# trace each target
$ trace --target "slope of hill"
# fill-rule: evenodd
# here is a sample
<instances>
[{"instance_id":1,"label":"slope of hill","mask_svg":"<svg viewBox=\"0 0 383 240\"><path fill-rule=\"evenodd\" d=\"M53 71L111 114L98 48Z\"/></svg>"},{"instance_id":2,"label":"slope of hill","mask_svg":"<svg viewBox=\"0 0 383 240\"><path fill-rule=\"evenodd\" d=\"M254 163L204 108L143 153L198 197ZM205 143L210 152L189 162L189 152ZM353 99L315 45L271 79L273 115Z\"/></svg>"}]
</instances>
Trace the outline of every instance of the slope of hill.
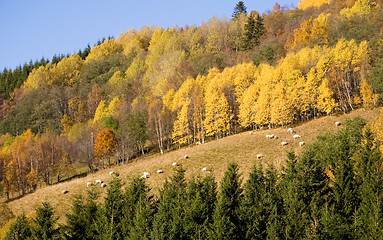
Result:
<instances>
[{"instance_id":1,"label":"slope of hill","mask_svg":"<svg viewBox=\"0 0 383 240\"><path fill-rule=\"evenodd\" d=\"M338 116L325 116L302 124L294 127L296 133L302 136L302 138L294 140L293 135L287 132L285 128L280 128L268 130L256 131L252 135L247 132L231 136L225 138L163 154L163 155L158 154L148 155L137 159L133 162L125 165L117 166L91 174L84 178L74 180L43 188L38 190L19 199L9 202L8 205L15 215L31 212L44 201L51 203L60 219L59 222L65 222L65 213L69 212L71 207L72 201L76 194L86 194L86 183L100 179L106 182L110 179L109 171L118 171L125 183L134 177L141 176L145 170L151 174L147 181L154 194L161 188L166 178L172 174L172 163L176 162L182 165L186 170L186 177L208 174L214 174L217 182L220 181L229 162L236 162L239 166L245 180L253 164L259 161L263 164L275 164L279 170L283 164L288 150L292 149L297 153L301 152L302 148L298 143L304 141L309 144L315 141L317 135L330 131L336 131L335 121L340 121L357 116L361 116L371 122L379 115L379 109L369 110L364 110L360 109L344 115ZM277 139L266 139L265 134L274 134L280 137ZM263 158L258 161L256 157L257 154L264 154ZM63 189L70 191L67 195L60 194ZM210 171L205 173L200 170L206 166ZM289 144L285 146L280 145L282 141L287 141ZM157 169L162 169L164 174L157 174ZM101 194L107 190L100 188ZM183 159L186 154L189 158Z\"/></svg>"}]
</instances>

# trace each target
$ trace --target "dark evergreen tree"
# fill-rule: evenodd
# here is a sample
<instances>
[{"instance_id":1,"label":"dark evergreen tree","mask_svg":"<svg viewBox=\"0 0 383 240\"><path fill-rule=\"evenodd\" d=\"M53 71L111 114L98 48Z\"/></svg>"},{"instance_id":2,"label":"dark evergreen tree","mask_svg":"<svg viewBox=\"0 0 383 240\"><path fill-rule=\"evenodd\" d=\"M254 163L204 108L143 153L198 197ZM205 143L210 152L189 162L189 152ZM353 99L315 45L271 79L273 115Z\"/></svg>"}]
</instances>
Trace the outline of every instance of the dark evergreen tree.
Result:
<instances>
[{"instance_id":1,"label":"dark evergreen tree","mask_svg":"<svg viewBox=\"0 0 383 240\"><path fill-rule=\"evenodd\" d=\"M99 217L100 209L97 203L98 195L96 188L92 187L88 189L88 197L85 202L82 196L77 196L74 200L72 204L72 212L66 215L67 217L67 224L62 227L62 235L67 239L95 239L97 234L96 227L96 219Z\"/></svg>"},{"instance_id":2,"label":"dark evergreen tree","mask_svg":"<svg viewBox=\"0 0 383 240\"><path fill-rule=\"evenodd\" d=\"M42 205L44 206L36 208L36 216L33 220L34 224L33 231L33 238L37 240L38 239L40 240L45 239L43 240L53 239L55 234L57 234L56 224L58 219L57 217L54 217L54 212L53 208L49 203L43 202Z\"/></svg>"},{"instance_id":3,"label":"dark evergreen tree","mask_svg":"<svg viewBox=\"0 0 383 240\"><path fill-rule=\"evenodd\" d=\"M243 1L239 1L236 5L233 12L232 17L233 18L239 18L237 17L241 14L247 14L247 9Z\"/></svg>"},{"instance_id":4,"label":"dark evergreen tree","mask_svg":"<svg viewBox=\"0 0 383 240\"><path fill-rule=\"evenodd\" d=\"M145 179L141 178L135 178L130 184L126 190L124 195L125 201L123 208L123 229L126 239L149 239L153 215L153 211L152 196L149 195L149 188L145 183Z\"/></svg>"},{"instance_id":5,"label":"dark evergreen tree","mask_svg":"<svg viewBox=\"0 0 383 240\"><path fill-rule=\"evenodd\" d=\"M97 222L97 228L96 228L98 235L97 239L123 239L123 223L123 211L124 199L121 187L122 187L121 179L118 173L114 173L112 176L112 180L110 181L108 190L107 191L107 195L105 198L105 202L103 207L99 218Z\"/></svg>"},{"instance_id":6,"label":"dark evergreen tree","mask_svg":"<svg viewBox=\"0 0 383 240\"><path fill-rule=\"evenodd\" d=\"M207 239L209 226L213 223L212 218L217 198L217 194L216 189L217 185L212 175L209 175L204 178L198 177L197 179L193 178L188 182L187 191L187 200L185 212L187 225L185 230L189 236L193 239Z\"/></svg>"},{"instance_id":7,"label":"dark evergreen tree","mask_svg":"<svg viewBox=\"0 0 383 240\"><path fill-rule=\"evenodd\" d=\"M211 232L209 234L211 239L243 239L243 235L241 231L240 212L240 206L242 195L241 180L241 176L238 172L238 165L234 163L230 163L226 172L221 182L218 200L214 213L213 218L213 223Z\"/></svg>"},{"instance_id":8,"label":"dark evergreen tree","mask_svg":"<svg viewBox=\"0 0 383 240\"><path fill-rule=\"evenodd\" d=\"M12 224L7 234L6 235L5 240L17 240L32 239L32 227L31 227L25 214L21 214L23 215L18 216L15 222L15 223Z\"/></svg>"},{"instance_id":9,"label":"dark evergreen tree","mask_svg":"<svg viewBox=\"0 0 383 240\"><path fill-rule=\"evenodd\" d=\"M185 220L185 210L188 206L186 204L187 200L185 175L184 177L185 170L181 167L176 168L174 175L170 176L170 181L167 179L163 187L160 191L160 195L156 214L154 215L153 224L153 228L151 234L151 239L187 239L188 237L185 230L187 222Z\"/></svg>"},{"instance_id":10,"label":"dark evergreen tree","mask_svg":"<svg viewBox=\"0 0 383 240\"><path fill-rule=\"evenodd\" d=\"M268 220L267 210L264 204L266 192L265 178L263 172L261 164L258 167L254 165L250 174L249 178L246 183L244 189L244 197L241 206L241 220L244 234L244 239L266 239L267 235L266 229L267 227L267 218Z\"/></svg>"},{"instance_id":11,"label":"dark evergreen tree","mask_svg":"<svg viewBox=\"0 0 383 240\"><path fill-rule=\"evenodd\" d=\"M263 18L260 16L258 12L251 12L246 19L246 21L244 27L242 41L242 49L245 50L252 48L254 46L259 45L260 41L260 39L262 36L264 32Z\"/></svg>"}]
</instances>

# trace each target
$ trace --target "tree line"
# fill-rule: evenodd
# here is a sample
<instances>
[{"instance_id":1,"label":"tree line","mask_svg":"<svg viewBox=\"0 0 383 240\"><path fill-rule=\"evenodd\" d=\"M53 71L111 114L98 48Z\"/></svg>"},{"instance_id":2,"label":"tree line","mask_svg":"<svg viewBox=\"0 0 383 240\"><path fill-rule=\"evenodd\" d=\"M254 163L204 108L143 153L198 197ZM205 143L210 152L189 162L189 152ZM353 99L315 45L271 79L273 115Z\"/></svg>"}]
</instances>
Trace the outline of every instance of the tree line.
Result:
<instances>
[{"instance_id":1,"label":"tree line","mask_svg":"<svg viewBox=\"0 0 383 240\"><path fill-rule=\"evenodd\" d=\"M319 136L314 144L310 145L298 157L291 151L281 172L277 171L273 165L265 166L255 163L245 183L237 165L230 163L218 187L212 174L185 179L185 171L182 167L177 167L174 173L164 184L157 196L153 196L143 178L135 178L123 189L118 173L114 175L108 187L106 195L102 202L98 201L98 191L94 188L89 189L87 197L77 196L73 202L71 212L66 214L67 223L58 228L53 209L46 203L37 209L35 218L30 219L21 214L11 226L6 239L42 239L62 238L67 239L274 239L378 239L383 236L382 225L382 182L383 172L381 167L383 158L379 149L379 142L374 139L374 133L361 117L346 121L342 130Z\"/></svg>"}]
</instances>

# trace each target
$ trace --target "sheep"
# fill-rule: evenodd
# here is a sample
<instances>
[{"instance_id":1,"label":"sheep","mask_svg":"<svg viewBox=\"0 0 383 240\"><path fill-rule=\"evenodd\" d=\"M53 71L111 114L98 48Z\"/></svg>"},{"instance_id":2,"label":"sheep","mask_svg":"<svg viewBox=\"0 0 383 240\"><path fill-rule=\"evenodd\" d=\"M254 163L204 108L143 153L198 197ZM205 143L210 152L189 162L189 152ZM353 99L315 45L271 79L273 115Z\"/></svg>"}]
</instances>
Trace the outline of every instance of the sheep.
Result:
<instances>
[{"instance_id":1,"label":"sheep","mask_svg":"<svg viewBox=\"0 0 383 240\"><path fill-rule=\"evenodd\" d=\"M276 134L274 137L274 139L278 139L279 138Z\"/></svg>"},{"instance_id":2,"label":"sheep","mask_svg":"<svg viewBox=\"0 0 383 240\"><path fill-rule=\"evenodd\" d=\"M337 127L341 125L341 122L337 121L339 122L335 122L335 124Z\"/></svg>"},{"instance_id":3,"label":"sheep","mask_svg":"<svg viewBox=\"0 0 383 240\"><path fill-rule=\"evenodd\" d=\"M174 163L173 161L172 166L177 166L178 165L175 161Z\"/></svg>"},{"instance_id":4,"label":"sheep","mask_svg":"<svg viewBox=\"0 0 383 240\"><path fill-rule=\"evenodd\" d=\"M282 147L283 146L288 145L288 142L281 142Z\"/></svg>"},{"instance_id":5,"label":"sheep","mask_svg":"<svg viewBox=\"0 0 383 240\"><path fill-rule=\"evenodd\" d=\"M101 180L96 180L95 182L96 184L100 183L100 184L104 182Z\"/></svg>"},{"instance_id":6,"label":"sheep","mask_svg":"<svg viewBox=\"0 0 383 240\"><path fill-rule=\"evenodd\" d=\"M162 171L164 170L157 170L157 174L158 172L159 174L164 172Z\"/></svg>"},{"instance_id":7,"label":"sheep","mask_svg":"<svg viewBox=\"0 0 383 240\"><path fill-rule=\"evenodd\" d=\"M104 188L108 185L106 183L102 183L101 186L103 188Z\"/></svg>"},{"instance_id":8,"label":"sheep","mask_svg":"<svg viewBox=\"0 0 383 240\"><path fill-rule=\"evenodd\" d=\"M293 136L294 139L299 138L301 138L301 136L297 134Z\"/></svg>"},{"instance_id":9,"label":"sheep","mask_svg":"<svg viewBox=\"0 0 383 240\"><path fill-rule=\"evenodd\" d=\"M203 173L204 172L208 171L207 167L203 167L205 168L202 168Z\"/></svg>"},{"instance_id":10,"label":"sheep","mask_svg":"<svg viewBox=\"0 0 383 240\"><path fill-rule=\"evenodd\" d=\"M306 144L304 143L306 142L302 141L300 143L299 141L299 146L302 146Z\"/></svg>"},{"instance_id":11,"label":"sheep","mask_svg":"<svg viewBox=\"0 0 383 240\"><path fill-rule=\"evenodd\" d=\"M188 155L184 155L184 159L186 159L190 157Z\"/></svg>"},{"instance_id":12,"label":"sheep","mask_svg":"<svg viewBox=\"0 0 383 240\"><path fill-rule=\"evenodd\" d=\"M139 178L144 179L145 179L149 176L143 175Z\"/></svg>"},{"instance_id":13,"label":"sheep","mask_svg":"<svg viewBox=\"0 0 383 240\"><path fill-rule=\"evenodd\" d=\"M262 154L258 154L256 155L257 159L259 159L263 158L263 155Z\"/></svg>"},{"instance_id":14,"label":"sheep","mask_svg":"<svg viewBox=\"0 0 383 240\"><path fill-rule=\"evenodd\" d=\"M62 194L66 194L70 191L67 190L62 190Z\"/></svg>"},{"instance_id":15,"label":"sheep","mask_svg":"<svg viewBox=\"0 0 383 240\"><path fill-rule=\"evenodd\" d=\"M251 132L248 134L253 135L253 131L249 131Z\"/></svg>"},{"instance_id":16,"label":"sheep","mask_svg":"<svg viewBox=\"0 0 383 240\"><path fill-rule=\"evenodd\" d=\"M150 174L149 172L145 172L142 174L146 177L144 178L148 178Z\"/></svg>"},{"instance_id":17,"label":"sheep","mask_svg":"<svg viewBox=\"0 0 383 240\"><path fill-rule=\"evenodd\" d=\"M111 171L110 170L109 175L113 175L114 173L114 171Z\"/></svg>"},{"instance_id":18,"label":"sheep","mask_svg":"<svg viewBox=\"0 0 383 240\"><path fill-rule=\"evenodd\" d=\"M87 187L92 186L94 184L91 182L87 182Z\"/></svg>"},{"instance_id":19,"label":"sheep","mask_svg":"<svg viewBox=\"0 0 383 240\"><path fill-rule=\"evenodd\" d=\"M199 141L198 141L194 144L199 145L202 143Z\"/></svg>"},{"instance_id":20,"label":"sheep","mask_svg":"<svg viewBox=\"0 0 383 240\"><path fill-rule=\"evenodd\" d=\"M288 128L287 131L288 132L292 134L295 133L295 130L291 128Z\"/></svg>"},{"instance_id":21,"label":"sheep","mask_svg":"<svg viewBox=\"0 0 383 240\"><path fill-rule=\"evenodd\" d=\"M270 139L274 138L274 134L270 134L272 135L266 135L266 138Z\"/></svg>"}]
</instances>

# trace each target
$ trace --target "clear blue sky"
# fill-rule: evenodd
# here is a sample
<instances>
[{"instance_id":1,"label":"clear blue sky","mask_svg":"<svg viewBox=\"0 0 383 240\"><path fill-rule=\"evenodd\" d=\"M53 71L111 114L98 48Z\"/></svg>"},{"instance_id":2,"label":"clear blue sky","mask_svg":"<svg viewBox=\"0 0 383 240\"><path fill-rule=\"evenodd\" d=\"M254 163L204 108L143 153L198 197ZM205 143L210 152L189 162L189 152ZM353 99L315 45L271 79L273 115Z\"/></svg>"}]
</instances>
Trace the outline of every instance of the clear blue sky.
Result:
<instances>
[{"instance_id":1,"label":"clear blue sky","mask_svg":"<svg viewBox=\"0 0 383 240\"><path fill-rule=\"evenodd\" d=\"M167 28L172 26L199 25L213 16L230 18L234 8L238 0L190 0L186 1L152 0L37 0L0 0L0 72L5 68L12 69L31 60L35 60L43 58L50 59L56 54L72 54L86 47L88 43L92 46L99 40L105 37L112 36L116 37L121 33L133 28L138 29L141 25L153 26L160 26ZM248 11L256 10L262 13L272 9L276 1L282 6L296 7L300 0L276 0L272 1L258 0L244 1Z\"/></svg>"}]
</instances>

